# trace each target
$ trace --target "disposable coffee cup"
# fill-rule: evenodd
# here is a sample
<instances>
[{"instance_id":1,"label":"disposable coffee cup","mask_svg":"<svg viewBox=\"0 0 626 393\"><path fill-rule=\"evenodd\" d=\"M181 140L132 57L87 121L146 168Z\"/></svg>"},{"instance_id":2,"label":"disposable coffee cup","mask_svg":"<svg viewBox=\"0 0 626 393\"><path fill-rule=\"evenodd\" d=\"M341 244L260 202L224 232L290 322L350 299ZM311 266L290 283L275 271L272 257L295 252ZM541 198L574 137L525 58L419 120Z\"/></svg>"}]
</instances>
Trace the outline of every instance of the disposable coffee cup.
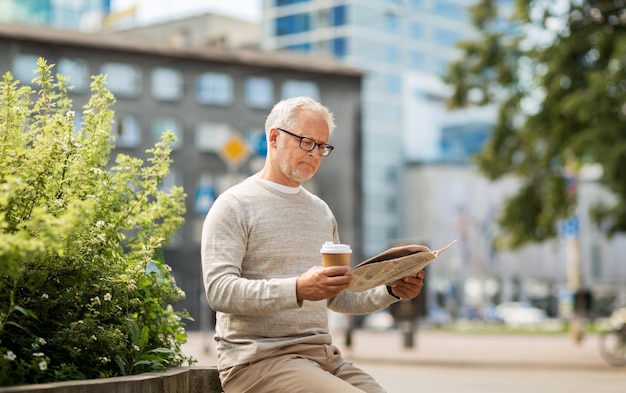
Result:
<instances>
[{"instance_id":1,"label":"disposable coffee cup","mask_svg":"<svg viewBox=\"0 0 626 393\"><path fill-rule=\"evenodd\" d=\"M350 246L346 244L339 244L329 241L324 243L320 251L322 258L322 262L324 267L333 266L350 266L350 259L352 251Z\"/></svg>"}]
</instances>

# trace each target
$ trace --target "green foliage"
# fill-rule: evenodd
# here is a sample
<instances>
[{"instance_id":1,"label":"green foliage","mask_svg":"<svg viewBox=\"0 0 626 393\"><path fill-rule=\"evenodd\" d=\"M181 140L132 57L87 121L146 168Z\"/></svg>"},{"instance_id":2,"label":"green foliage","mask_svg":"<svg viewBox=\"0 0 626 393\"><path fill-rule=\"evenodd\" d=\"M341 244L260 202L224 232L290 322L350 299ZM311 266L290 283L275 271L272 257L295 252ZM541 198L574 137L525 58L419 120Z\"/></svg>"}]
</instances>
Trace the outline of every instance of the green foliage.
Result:
<instances>
[{"instance_id":1,"label":"green foliage","mask_svg":"<svg viewBox=\"0 0 626 393\"><path fill-rule=\"evenodd\" d=\"M52 66L39 58L33 88L21 85L6 72L0 86L0 385L14 385L132 374L177 366L194 361L181 353L181 346L186 340L183 319L190 319L186 312L175 311L170 305L184 298L184 294L176 285L160 253L161 248L183 223L185 193L179 186L166 192L157 187L169 170L172 133L166 132L159 143L147 151L149 163L118 153L113 166L108 166L112 148L111 130L114 96L105 88L105 76L93 76L91 87L92 96L83 109L81 129L75 129L67 77L52 74Z\"/></svg>"},{"instance_id":2,"label":"green foliage","mask_svg":"<svg viewBox=\"0 0 626 393\"><path fill-rule=\"evenodd\" d=\"M483 36L477 40L460 43L460 47L464 53L460 60L452 65L445 78L455 89L449 103L451 107L494 104L499 106L499 115L491 137L475 160L481 171L492 180L511 175L521 178L522 186L518 193L506 201L499 223L503 230L500 246L515 248L531 242L540 242L558 235L557 224L576 210L575 193L568 192L565 176L576 178L583 165L600 165L604 172L599 182L615 195L616 202L610 206L595 206L592 213L609 235L626 231L626 103L626 0L583 0L559 2L540 0L517 0L511 18L504 24L493 0L480 0L471 10L473 21Z\"/></svg>"}]
</instances>

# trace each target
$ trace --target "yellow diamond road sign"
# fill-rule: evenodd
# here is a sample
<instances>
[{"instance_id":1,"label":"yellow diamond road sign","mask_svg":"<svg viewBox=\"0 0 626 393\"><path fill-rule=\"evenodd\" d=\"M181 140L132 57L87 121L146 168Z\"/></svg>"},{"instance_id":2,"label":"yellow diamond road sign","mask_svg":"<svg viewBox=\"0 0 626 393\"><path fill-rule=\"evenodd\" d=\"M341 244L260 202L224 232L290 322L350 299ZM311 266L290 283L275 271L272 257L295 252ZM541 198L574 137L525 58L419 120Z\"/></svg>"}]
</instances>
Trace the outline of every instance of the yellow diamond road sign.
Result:
<instances>
[{"instance_id":1,"label":"yellow diamond road sign","mask_svg":"<svg viewBox=\"0 0 626 393\"><path fill-rule=\"evenodd\" d=\"M228 138L220 150L220 155L228 165L232 167L236 167L242 164L244 160L248 157L250 153L247 145L244 139L239 135L234 135Z\"/></svg>"}]
</instances>

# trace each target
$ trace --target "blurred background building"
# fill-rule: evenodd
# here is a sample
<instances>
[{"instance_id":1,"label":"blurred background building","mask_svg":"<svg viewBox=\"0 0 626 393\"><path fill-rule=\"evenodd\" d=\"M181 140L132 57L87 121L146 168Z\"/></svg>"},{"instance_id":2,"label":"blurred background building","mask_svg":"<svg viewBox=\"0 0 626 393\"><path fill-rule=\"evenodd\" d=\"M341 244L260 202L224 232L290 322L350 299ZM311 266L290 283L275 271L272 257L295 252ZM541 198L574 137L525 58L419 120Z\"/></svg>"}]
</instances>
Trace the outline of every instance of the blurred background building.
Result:
<instances>
[{"instance_id":1,"label":"blurred background building","mask_svg":"<svg viewBox=\"0 0 626 393\"><path fill-rule=\"evenodd\" d=\"M68 41L69 34L59 42L42 39L56 34L47 32L23 45L8 44L19 40L13 30L2 35L8 46L0 58L0 70L12 70L22 81L31 79L35 56L44 55L77 84L76 103L85 98L85 76L102 72L109 74L109 85L118 98L115 128L120 149L140 154L156 135L168 127L183 138L174 153L174 173L170 183L183 185L189 197L185 227L166 256L188 298L185 306L197 316L200 299L198 231L200 221L221 189L234 180L232 174L246 175L254 171L263 155L262 136L264 117L274 101L299 93L320 99L338 115L338 129L331 141L339 147L322 167L313 188L330 203L340 222L342 240L353 244L355 263L398 243L422 243L436 249L457 238L460 242L429 267L428 306L431 313L445 313L452 318L487 318L493 305L510 300L527 302L546 310L550 316L568 317L574 296L567 289L568 262L564 243L573 237L579 240L583 286L593 294L595 313L606 313L615 302L626 301L626 268L620 258L626 251L626 239L623 235L608 240L590 222L585 210L591 203L610 197L587 175L579 184L579 226L563 226L561 238L514 252L497 251L490 243L497 231L496 219L502 200L518 186L514 179L489 184L469 161L488 137L497 111L493 107L448 111L444 104L450 90L440 79L448 64L460 56L455 44L474 35L466 8L473 0L258 0L260 14L257 21L202 12L175 19L172 7L162 7L165 16L154 23L138 22L142 8L159 3L129 0L121 9L110 1L84 0L15 1L0 0L0 25L5 22L37 23L87 32L102 29ZM226 141L233 141L233 152L243 145L244 157L220 152ZM515 1L500 0L503 27ZM111 39L119 43L104 51L107 46ZM28 12L41 17L26 19ZM92 48L79 53L78 47Z\"/></svg>"},{"instance_id":2,"label":"blurred background building","mask_svg":"<svg viewBox=\"0 0 626 393\"><path fill-rule=\"evenodd\" d=\"M0 23L10 22L19 23L23 23L31 25L45 25L53 27L81 31L95 31L101 29L103 21L111 12L111 0L106 0L0 0Z\"/></svg>"}]
</instances>

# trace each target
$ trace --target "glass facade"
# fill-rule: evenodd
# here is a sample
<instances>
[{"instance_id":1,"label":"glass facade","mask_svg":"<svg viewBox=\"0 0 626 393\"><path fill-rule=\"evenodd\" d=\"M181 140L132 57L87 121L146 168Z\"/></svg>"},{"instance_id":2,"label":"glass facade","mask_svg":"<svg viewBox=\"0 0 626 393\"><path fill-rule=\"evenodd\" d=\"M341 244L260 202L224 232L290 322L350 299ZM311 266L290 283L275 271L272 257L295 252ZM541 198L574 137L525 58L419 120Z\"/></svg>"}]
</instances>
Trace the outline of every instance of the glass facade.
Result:
<instances>
[{"instance_id":1,"label":"glass facade","mask_svg":"<svg viewBox=\"0 0 626 393\"><path fill-rule=\"evenodd\" d=\"M59 28L74 30L97 30L101 25L103 18L110 13L110 0L0 0L0 22L14 22L53 26Z\"/></svg>"}]
</instances>

